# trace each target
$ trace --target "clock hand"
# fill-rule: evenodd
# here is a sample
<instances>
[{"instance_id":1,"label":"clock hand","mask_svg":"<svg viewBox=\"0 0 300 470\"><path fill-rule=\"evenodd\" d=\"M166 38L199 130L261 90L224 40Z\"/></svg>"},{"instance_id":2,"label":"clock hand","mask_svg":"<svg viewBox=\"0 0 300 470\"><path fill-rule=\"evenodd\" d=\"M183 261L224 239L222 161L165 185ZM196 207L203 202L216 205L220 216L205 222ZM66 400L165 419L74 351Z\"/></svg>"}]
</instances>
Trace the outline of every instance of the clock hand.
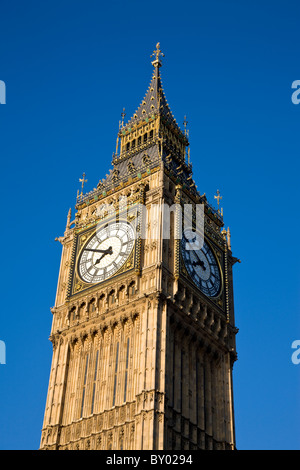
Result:
<instances>
[{"instance_id":1,"label":"clock hand","mask_svg":"<svg viewBox=\"0 0 300 470\"><path fill-rule=\"evenodd\" d=\"M99 263L102 259L102 258L108 254L112 255L111 254L113 253L111 245L107 250L103 250L103 253L101 257L95 261L95 265Z\"/></svg>"},{"instance_id":2,"label":"clock hand","mask_svg":"<svg viewBox=\"0 0 300 470\"><path fill-rule=\"evenodd\" d=\"M198 256L199 255L196 255L198 259L198 261L193 261L193 266L195 266L200 265L203 269L205 272L206 268L204 262L201 260L200 259Z\"/></svg>"},{"instance_id":3,"label":"clock hand","mask_svg":"<svg viewBox=\"0 0 300 470\"><path fill-rule=\"evenodd\" d=\"M86 248L86 251L97 252L107 254L112 254L112 247L107 248L109 249L104 250L96 249L92 249Z\"/></svg>"},{"instance_id":4,"label":"clock hand","mask_svg":"<svg viewBox=\"0 0 300 470\"><path fill-rule=\"evenodd\" d=\"M197 261L193 261L193 266L197 266L199 265L204 269L202 270L206 270L206 268L203 261L199 260Z\"/></svg>"}]
</instances>

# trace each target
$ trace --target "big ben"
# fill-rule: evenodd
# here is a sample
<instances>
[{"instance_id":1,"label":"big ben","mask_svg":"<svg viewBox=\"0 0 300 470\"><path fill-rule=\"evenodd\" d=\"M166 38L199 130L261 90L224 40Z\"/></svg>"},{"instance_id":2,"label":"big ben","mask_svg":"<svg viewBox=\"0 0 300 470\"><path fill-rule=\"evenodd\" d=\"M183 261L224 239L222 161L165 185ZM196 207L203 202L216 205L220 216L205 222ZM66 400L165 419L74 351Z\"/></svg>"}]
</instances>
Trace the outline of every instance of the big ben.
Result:
<instances>
[{"instance_id":1,"label":"big ben","mask_svg":"<svg viewBox=\"0 0 300 470\"><path fill-rule=\"evenodd\" d=\"M62 245L62 255L50 337L53 347L53 354L40 448L58 450L235 450L235 436L232 370L237 357L235 339L237 331L234 315L232 267L237 260L232 254L229 229L225 228L217 194L218 210L198 190L193 177L186 120L183 131L178 125L167 102L161 80L162 53L158 42L153 55L153 74L144 98L129 121L122 115L110 173L100 180L93 191L84 194L85 175L81 178L82 190L77 196L74 218L69 210L64 236L58 238ZM197 207L202 213L202 231L197 232ZM189 207L188 231L184 225L183 207ZM166 217L166 208L172 208Z\"/></svg>"}]
</instances>

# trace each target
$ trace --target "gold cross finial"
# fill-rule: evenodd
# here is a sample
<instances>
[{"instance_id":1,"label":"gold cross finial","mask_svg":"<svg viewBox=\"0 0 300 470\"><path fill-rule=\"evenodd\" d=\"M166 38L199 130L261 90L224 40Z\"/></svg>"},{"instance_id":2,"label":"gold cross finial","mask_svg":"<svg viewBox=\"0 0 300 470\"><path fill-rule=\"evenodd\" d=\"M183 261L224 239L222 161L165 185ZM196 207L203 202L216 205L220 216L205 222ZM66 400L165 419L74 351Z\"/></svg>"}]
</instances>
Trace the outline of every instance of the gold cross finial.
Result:
<instances>
[{"instance_id":1,"label":"gold cross finial","mask_svg":"<svg viewBox=\"0 0 300 470\"><path fill-rule=\"evenodd\" d=\"M217 199L218 209L218 213L220 213L219 204L220 206L220 199L222 199L222 195L221 197L220 194L219 190L217 190L217 195L214 196L215 199Z\"/></svg>"},{"instance_id":2,"label":"gold cross finial","mask_svg":"<svg viewBox=\"0 0 300 470\"><path fill-rule=\"evenodd\" d=\"M83 194L84 184L89 180L85 179L86 174L84 172L81 180L80 178L79 181L80 182L82 183L82 188L81 195Z\"/></svg>"},{"instance_id":3,"label":"gold cross finial","mask_svg":"<svg viewBox=\"0 0 300 470\"><path fill-rule=\"evenodd\" d=\"M164 55L161 51L160 48L160 44L159 41L156 45L156 50L154 50L152 55L149 57L154 57L157 59L152 62L152 65L156 66L161 65L160 58L160 56L164 57Z\"/></svg>"}]
</instances>

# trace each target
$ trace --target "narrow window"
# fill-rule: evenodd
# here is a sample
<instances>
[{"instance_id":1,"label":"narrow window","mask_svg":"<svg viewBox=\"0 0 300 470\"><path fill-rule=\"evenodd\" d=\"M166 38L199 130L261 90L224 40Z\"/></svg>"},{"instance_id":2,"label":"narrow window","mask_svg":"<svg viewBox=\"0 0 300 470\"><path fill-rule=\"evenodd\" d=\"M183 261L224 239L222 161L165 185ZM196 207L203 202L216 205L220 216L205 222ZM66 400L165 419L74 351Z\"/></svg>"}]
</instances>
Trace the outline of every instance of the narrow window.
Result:
<instances>
[{"instance_id":1,"label":"narrow window","mask_svg":"<svg viewBox=\"0 0 300 470\"><path fill-rule=\"evenodd\" d=\"M88 362L89 356L87 353L86 360L85 370L84 377L83 390L82 395L81 412L80 417L84 416L83 415L84 403L85 398L85 394L86 384L87 376Z\"/></svg>"},{"instance_id":2,"label":"narrow window","mask_svg":"<svg viewBox=\"0 0 300 470\"><path fill-rule=\"evenodd\" d=\"M99 306L100 310L104 308L105 304L105 296L102 294L99 299Z\"/></svg>"},{"instance_id":3,"label":"narrow window","mask_svg":"<svg viewBox=\"0 0 300 470\"><path fill-rule=\"evenodd\" d=\"M113 405L111 406L115 406L116 391L117 383L117 377L118 365L119 347L119 342L117 343L116 358L115 366L114 381L113 398Z\"/></svg>"},{"instance_id":4,"label":"narrow window","mask_svg":"<svg viewBox=\"0 0 300 470\"><path fill-rule=\"evenodd\" d=\"M145 133L144 136L144 137L143 139L145 144L147 141L147 133Z\"/></svg>"},{"instance_id":5,"label":"narrow window","mask_svg":"<svg viewBox=\"0 0 300 470\"><path fill-rule=\"evenodd\" d=\"M73 311L73 319L72 317L73 321L76 319L76 309L74 306Z\"/></svg>"},{"instance_id":6,"label":"narrow window","mask_svg":"<svg viewBox=\"0 0 300 470\"><path fill-rule=\"evenodd\" d=\"M113 290L110 295L110 303L111 305L115 303L116 299L115 293Z\"/></svg>"},{"instance_id":7,"label":"narrow window","mask_svg":"<svg viewBox=\"0 0 300 470\"><path fill-rule=\"evenodd\" d=\"M124 300L125 298L125 288L126 287L122 286L119 291L119 298L120 300Z\"/></svg>"},{"instance_id":8,"label":"narrow window","mask_svg":"<svg viewBox=\"0 0 300 470\"><path fill-rule=\"evenodd\" d=\"M127 340L126 363L125 368L125 376L124 393L124 400L122 401L126 402L127 388L128 371L129 353L129 337Z\"/></svg>"},{"instance_id":9,"label":"narrow window","mask_svg":"<svg viewBox=\"0 0 300 470\"><path fill-rule=\"evenodd\" d=\"M129 293L130 295L134 295L135 293L135 283L131 283L133 284L130 284L129 289Z\"/></svg>"},{"instance_id":10,"label":"narrow window","mask_svg":"<svg viewBox=\"0 0 300 470\"><path fill-rule=\"evenodd\" d=\"M182 414L183 406L183 365L184 351L181 350L181 356L180 373L180 406L179 408L181 411Z\"/></svg>"},{"instance_id":11,"label":"narrow window","mask_svg":"<svg viewBox=\"0 0 300 470\"><path fill-rule=\"evenodd\" d=\"M173 345L173 358L172 383L172 406L175 407L175 387L176 383L175 376L175 355L176 347L175 340L175 336L174 334Z\"/></svg>"},{"instance_id":12,"label":"narrow window","mask_svg":"<svg viewBox=\"0 0 300 470\"><path fill-rule=\"evenodd\" d=\"M95 393L96 385L97 374L98 366L98 362L99 350L97 350L96 357L95 368L93 384L92 400L91 413L92 415L94 411L94 408Z\"/></svg>"},{"instance_id":13,"label":"narrow window","mask_svg":"<svg viewBox=\"0 0 300 470\"><path fill-rule=\"evenodd\" d=\"M207 427L207 400L206 402L207 395L206 386L207 388L206 369L205 365L203 365L203 381L204 399L204 420L205 430Z\"/></svg>"}]
</instances>

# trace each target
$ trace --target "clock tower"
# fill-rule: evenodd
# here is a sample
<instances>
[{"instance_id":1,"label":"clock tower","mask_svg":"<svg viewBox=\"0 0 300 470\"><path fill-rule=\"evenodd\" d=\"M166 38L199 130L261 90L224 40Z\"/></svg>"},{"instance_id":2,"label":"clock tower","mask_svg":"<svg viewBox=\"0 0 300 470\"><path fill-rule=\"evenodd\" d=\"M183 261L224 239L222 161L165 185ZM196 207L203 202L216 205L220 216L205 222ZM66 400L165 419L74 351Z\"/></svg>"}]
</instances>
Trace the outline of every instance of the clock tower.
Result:
<instances>
[{"instance_id":1,"label":"clock tower","mask_svg":"<svg viewBox=\"0 0 300 470\"><path fill-rule=\"evenodd\" d=\"M130 120L125 124L123 112L110 172L92 192L84 193L85 174L82 179L82 191L77 196L74 221L70 209L64 235L58 238L62 245L62 254L50 339L54 347L40 449L160 450L235 449L235 439L232 370L236 357L232 267L237 260L232 256L229 229L225 230L221 211L212 207L204 195L200 194L193 179L186 120L182 131L172 114L163 91L160 72L162 54L158 43L154 54L152 79L142 102ZM202 214L201 223L197 223L197 213Z\"/></svg>"}]
</instances>

